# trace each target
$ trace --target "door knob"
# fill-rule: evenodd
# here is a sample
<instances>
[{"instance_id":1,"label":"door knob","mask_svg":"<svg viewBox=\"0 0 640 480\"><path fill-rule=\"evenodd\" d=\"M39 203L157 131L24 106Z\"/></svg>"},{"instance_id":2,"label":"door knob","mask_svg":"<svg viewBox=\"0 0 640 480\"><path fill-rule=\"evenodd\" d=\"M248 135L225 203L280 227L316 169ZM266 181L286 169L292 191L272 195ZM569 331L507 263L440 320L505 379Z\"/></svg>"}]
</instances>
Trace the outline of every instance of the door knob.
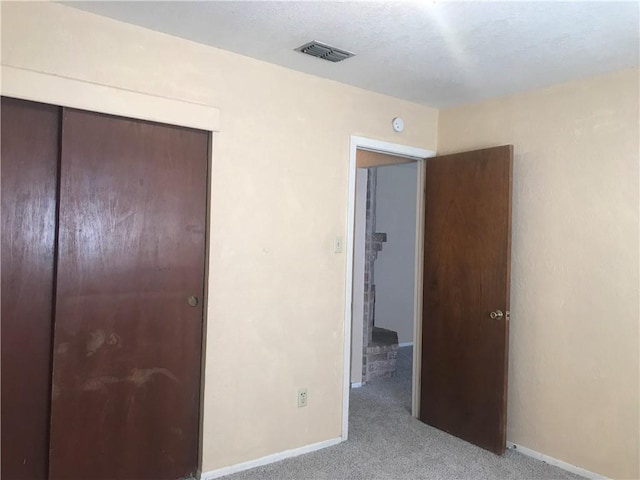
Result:
<instances>
[{"instance_id":1,"label":"door knob","mask_svg":"<svg viewBox=\"0 0 640 480\"><path fill-rule=\"evenodd\" d=\"M504 315L502 311L501 310L497 310L490 313L490 318L496 320L494 319L499 319L503 317Z\"/></svg>"},{"instance_id":2,"label":"door knob","mask_svg":"<svg viewBox=\"0 0 640 480\"><path fill-rule=\"evenodd\" d=\"M198 298L194 296L190 296L187 301L188 305L192 307L193 307L197 306L198 302Z\"/></svg>"}]
</instances>

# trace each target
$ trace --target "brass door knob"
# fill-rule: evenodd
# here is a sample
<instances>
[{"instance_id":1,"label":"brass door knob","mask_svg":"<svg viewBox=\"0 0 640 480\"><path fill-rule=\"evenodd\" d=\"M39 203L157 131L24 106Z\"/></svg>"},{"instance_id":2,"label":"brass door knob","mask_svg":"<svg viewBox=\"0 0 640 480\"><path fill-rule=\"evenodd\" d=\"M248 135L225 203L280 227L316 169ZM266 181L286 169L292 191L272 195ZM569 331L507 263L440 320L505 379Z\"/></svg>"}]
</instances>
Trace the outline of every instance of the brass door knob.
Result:
<instances>
[{"instance_id":1,"label":"brass door knob","mask_svg":"<svg viewBox=\"0 0 640 480\"><path fill-rule=\"evenodd\" d=\"M490 318L496 320L494 319L499 319L503 317L504 315L502 311L501 310L497 310L490 313Z\"/></svg>"}]
</instances>

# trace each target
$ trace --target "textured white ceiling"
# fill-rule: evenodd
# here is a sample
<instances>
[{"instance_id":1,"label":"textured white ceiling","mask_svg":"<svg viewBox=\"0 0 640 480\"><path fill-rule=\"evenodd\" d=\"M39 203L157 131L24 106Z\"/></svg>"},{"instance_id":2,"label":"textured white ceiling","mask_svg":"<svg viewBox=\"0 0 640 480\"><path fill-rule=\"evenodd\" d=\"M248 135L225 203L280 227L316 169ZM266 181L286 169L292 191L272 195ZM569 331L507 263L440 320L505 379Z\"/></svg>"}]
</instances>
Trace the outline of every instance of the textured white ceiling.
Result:
<instances>
[{"instance_id":1,"label":"textured white ceiling","mask_svg":"<svg viewBox=\"0 0 640 480\"><path fill-rule=\"evenodd\" d=\"M550 1L528 2L442 2L417 0L408 2L248 1L182 2L68 2L70 6L319 76L412 101L437 107L454 105L531 89L637 65L640 57L640 2L562 2ZM295 52L294 48L313 39L357 53L355 57L335 64Z\"/></svg>"}]
</instances>

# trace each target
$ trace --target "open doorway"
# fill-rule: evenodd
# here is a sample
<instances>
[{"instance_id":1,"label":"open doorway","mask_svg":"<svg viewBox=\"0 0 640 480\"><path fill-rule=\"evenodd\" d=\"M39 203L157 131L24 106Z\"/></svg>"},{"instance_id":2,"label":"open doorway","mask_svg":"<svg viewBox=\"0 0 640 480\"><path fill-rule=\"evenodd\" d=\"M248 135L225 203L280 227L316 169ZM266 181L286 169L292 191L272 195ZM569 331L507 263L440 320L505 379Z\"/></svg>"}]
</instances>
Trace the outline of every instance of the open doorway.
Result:
<instances>
[{"instance_id":1,"label":"open doorway","mask_svg":"<svg viewBox=\"0 0 640 480\"><path fill-rule=\"evenodd\" d=\"M347 296L345 304L345 359L343 405L343 441L348 438L350 398L358 399L360 389L350 389L353 309L355 281L354 259L357 168L378 167L387 163L362 165L358 163L359 152L386 158L403 157L418 160L416 218L414 313L414 344L412 375L411 415L432 426L500 455L504 453L506 442L506 405L508 353L512 171L513 167L513 145L507 145L445 155L435 158L418 157L402 151L402 146L385 144L377 149L374 141L352 138L347 239ZM364 432L362 419L388 418L389 411L381 407L385 400L354 402L354 428ZM406 409L398 413L397 419L408 418ZM380 152L395 154L390 157Z\"/></svg>"},{"instance_id":2,"label":"open doorway","mask_svg":"<svg viewBox=\"0 0 640 480\"><path fill-rule=\"evenodd\" d=\"M416 254L415 243L416 237L417 161L406 162L357 169L354 256L354 275L351 384L352 389L377 379L392 377L399 373L397 356L406 357L414 342L414 299ZM408 367L413 361L408 358Z\"/></svg>"},{"instance_id":3,"label":"open doorway","mask_svg":"<svg viewBox=\"0 0 640 480\"><path fill-rule=\"evenodd\" d=\"M413 416L418 416L417 401L419 366L416 360L420 353L420 307L422 248L421 242L423 197L422 193L424 178L424 158L433 156L435 152L352 136L349 193L349 227L347 231L347 294L345 314L345 385L343 401L343 440L348 437L349 395L352 386L357 388L375 379L396 378L395 387L401 388L406 408L410 408Z\"/></svg>"},{"instance_id":4,"label":"open doorway","mask_svg":"<svg viewBox=\"0 0 640 480\"><path fill-rule=\"evenodd\" d=\"M351 364L351 387L355 389L369 384L370 393L385 397L411 413L414 330L414 305L416 250L417 161L405 160L406 163L395 163L356 169L356 200L354 250L354 279ZM396 162L402 158L379 155L378 160ZM358 160L369 152L358 151Z\"/></svg>"}]
</instances>

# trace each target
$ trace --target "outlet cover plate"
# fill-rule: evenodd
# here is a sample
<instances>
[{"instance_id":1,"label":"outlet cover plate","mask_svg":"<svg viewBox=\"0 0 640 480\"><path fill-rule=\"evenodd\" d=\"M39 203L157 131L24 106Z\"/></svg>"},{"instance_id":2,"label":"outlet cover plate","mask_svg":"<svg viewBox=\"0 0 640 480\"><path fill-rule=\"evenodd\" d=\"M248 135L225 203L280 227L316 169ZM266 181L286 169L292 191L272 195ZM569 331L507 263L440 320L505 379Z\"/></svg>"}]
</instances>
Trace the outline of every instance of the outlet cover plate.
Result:
<instances>
[{"instance_id":1,"label":"outlet cover plate","mask_svg":"<svg viewBox=\"0 0 640 480\"><path fill-rule=\"evenodd\" d=\"M306 388L301 388L299 389L298 390L298 406L299 408L304 407L306 407L308 403L308 389Z\"/></svg>"}]
</instances>

